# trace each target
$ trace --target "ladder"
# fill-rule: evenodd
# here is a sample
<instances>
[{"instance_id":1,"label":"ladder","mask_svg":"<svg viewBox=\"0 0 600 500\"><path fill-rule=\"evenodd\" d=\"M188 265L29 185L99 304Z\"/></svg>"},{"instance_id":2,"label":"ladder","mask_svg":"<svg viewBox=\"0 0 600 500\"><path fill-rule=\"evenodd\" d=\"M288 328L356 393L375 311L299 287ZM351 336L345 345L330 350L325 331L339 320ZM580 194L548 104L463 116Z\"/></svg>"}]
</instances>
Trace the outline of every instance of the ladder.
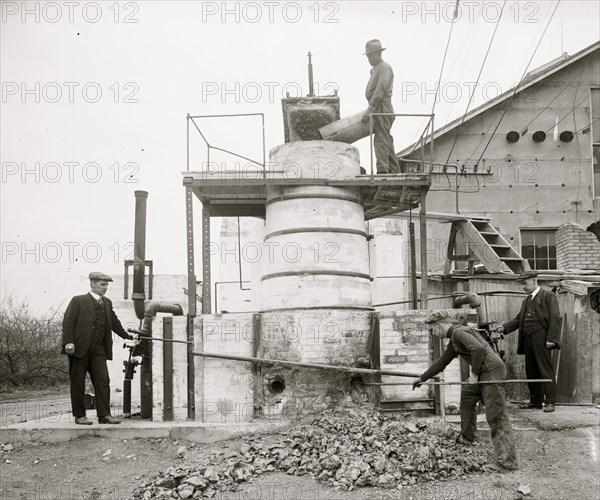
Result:
<instances>
[{"instance_id":1,"label":"ladder","mask_svg":"<svg viewBox=\"0 0 600 500\"><path fill-rule=\"evenodd\" d=\"M488 273L496 273L519 274L529 269L529 264L506 240L494 227L488 219L471 217L466 217L465 219L452 222L444 274L450 274L452 269L452 262L461 261L468 261L468 274L473 276L475 262L479 261L486 269ZM462 248L468 248L468 254L455 254L455 250L458 245Z\"/></svg>"}]
</instances>

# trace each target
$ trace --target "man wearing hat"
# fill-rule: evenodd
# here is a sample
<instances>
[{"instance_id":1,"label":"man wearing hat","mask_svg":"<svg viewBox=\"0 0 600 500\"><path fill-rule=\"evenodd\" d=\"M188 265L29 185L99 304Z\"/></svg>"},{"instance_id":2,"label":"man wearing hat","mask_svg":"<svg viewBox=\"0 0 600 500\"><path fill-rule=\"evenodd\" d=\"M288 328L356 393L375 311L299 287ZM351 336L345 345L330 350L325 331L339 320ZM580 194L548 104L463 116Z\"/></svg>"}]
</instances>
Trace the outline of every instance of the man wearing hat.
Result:
<instances>
[{"instance_id":1,"label":"man wearing hat","mask_svg":"<svg viewBox=\"0 0 600 500\"><path fill-rule=\"evenodd\" d=\"M453 325L447 311L438 311L426 317L425 322L432 324L432 333L440 339L449 338L445 351L421 376L413 381L413 390L430 378L439 373L454 359L460 355L471 367L470 384L461 387L460 411L461 415L461 434L458 441L463 443L474 442L477 419L476 408L477 402L482 400L486 410L486 419L489 425L495 453L496 465L487 467L511 470L518 468L513 431L506 408L504 388L499 384L477 384L481 381L502 380L506 378L506 369L503 362L476 330L465 326Z\"/></svg>"},{"instance_id":2,"label":"man wearing hat","mask_svg":"<svg viewBox=\"0 0 600 500\"><path fill-rule=\"evenodd\" d=\"M549 290L540 288L537 283L538 272L530 270L520 274L516 281L522 284L523 290L528 294L519 312L516 317L498 328L499 333L509 333L517 329L519 332L517 354L525 355L525 367L527 379L552 379L549 383L529 383L530 402L520 407L522 409L539 409L544 408L544 412L554 412L557 394L554 369L552 365L551 354L551 349L560 349L560 340L561 318L556 296Z\"/></svg>"},{"instance_id":3,"label":"man wearing hat","mask_svg":"<svg viewBox=\"0 0 600 500\"><path fill-rule=\"evenodd\" d=\"M69 368L72 410L76 424L91 425L92 421L87 419L84 402L86 373L89 373L95 392L96 406L99 423L110 424L118 424L122 422L110 415L110 383L106 360L112 360L112 330L123 339L131 340L135 338L127 333L113 310L111 301L105 297L109 282L113 281L111 277L101 272L91 272L89 276L91 291L86 294L73 297L66 310L63 321L63 352L69 356Z\"/></svg>"},{"instance_id":4,"label":"man wearing hat","mask_svg":"<svg viewBox=\"0 0 600 500\"><path fill-rule=\"evenodd\" d=\"M365 54L372 67L365 94L369 105L362 118L362 122L368 122L371 113L394 113L391 99L393 88L393 71L390 65L383 61L381 54L384 49L378 39L367 41ZM376 158L377 174L396 173L400 172L398 160L395 154L394 140L390 132L395 116L373 116L374 146Z\"/></svg>"}]
</instances>

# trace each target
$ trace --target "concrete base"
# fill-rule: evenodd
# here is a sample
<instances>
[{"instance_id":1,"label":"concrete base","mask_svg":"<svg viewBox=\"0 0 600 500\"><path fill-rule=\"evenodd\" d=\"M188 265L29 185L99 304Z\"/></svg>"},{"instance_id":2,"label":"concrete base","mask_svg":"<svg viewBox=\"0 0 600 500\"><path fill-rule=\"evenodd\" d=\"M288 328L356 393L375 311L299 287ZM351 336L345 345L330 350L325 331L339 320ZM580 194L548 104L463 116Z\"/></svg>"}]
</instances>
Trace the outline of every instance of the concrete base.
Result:
<instances>
[{"instance_id":1,"label":"concrete base","mask_svg":"<svg viewBox=\"0 0 600 500\"><path fill-rule=\"evenodd\" d=\"M98 424L96 418L88 416L94 423L89 426L75 425L73 416L69 414L64 414L52 421L31 421L5 426L0 429L0 442L7 443L25 443L29 442L46 443L57 443L69 441L84 437L92 437L118 439L152 439L167 438L175 440L184 440L207 444L240 437L249 434L264 434L284 432L293 426L294 421L287 421L264 419L236 424L226 423L222 424L190 422L159 422L136 419L126 419L119 425Z\"/></svg>"}]
</instances>

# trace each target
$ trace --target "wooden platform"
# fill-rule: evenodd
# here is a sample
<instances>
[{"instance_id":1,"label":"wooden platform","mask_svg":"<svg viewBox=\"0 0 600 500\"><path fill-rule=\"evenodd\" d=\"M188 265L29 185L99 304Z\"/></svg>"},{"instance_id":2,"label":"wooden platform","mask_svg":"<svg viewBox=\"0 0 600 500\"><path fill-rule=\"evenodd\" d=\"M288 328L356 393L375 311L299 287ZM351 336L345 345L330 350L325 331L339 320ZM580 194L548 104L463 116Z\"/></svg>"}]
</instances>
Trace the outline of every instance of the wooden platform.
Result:
<instances>
[{"instance_id":1,"label":"wooden platform","mask_svg":"<svg viewBox=\"0 0 600 500\"><path fill-rule=\"evenodd\" d=\"M183 171L183 185L191 188L195 196L205 205L209 204L211 216L247 216L264 217L267 186L290 186L317 185L341 187L354 187L360 190L362 203L365 208L365 220L372 219L397 213L419 207L419 199L425 195L430 186L430 178L427 174L411 173L404 174L360 175L354 177L330 179L326 178L292 177L281 171L241 171L200 172Z\"/></svg>"}]
</instances>

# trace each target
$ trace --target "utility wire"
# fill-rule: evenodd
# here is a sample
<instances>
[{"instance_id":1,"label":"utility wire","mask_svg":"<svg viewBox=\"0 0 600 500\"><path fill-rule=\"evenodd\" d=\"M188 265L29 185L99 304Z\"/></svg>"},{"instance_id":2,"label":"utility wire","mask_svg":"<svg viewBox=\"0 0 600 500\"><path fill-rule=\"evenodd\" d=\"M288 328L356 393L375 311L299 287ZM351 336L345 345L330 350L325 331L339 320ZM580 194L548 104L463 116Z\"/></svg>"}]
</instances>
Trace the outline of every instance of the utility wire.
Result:
<instances>
[{"instance_id":1,"label":"utility wire","mask_svg":"<svg viewBox=\"0 0 600 500\"><path fill-rule=\"evenodd\" d=\"M513 94L508 101L506 106L500 118L485 147L476 163L477 164L481 161L485 152L491 143L492 140L512 102L512 101L518 92L521 84L523 81L527 73L527 71L541 43L559 5L561 0L558 0L554 9L546 25L531 57L525 69L521 78L516 86Z\"/></svg>"},{"instance_id":2,"label":"utility wire","mask_svg":"<svg viewBox=\"0 0 600 500\"><path fill-rule=\"evenodd\" d=\"M437 85L436 88L436 92L434 96L433 104L431 114L433 115L434 113L438 95L441 85L441 81L450 43L454 25L458 15L458 9L460 0L456 0L456 2L450 29L444 52L444 54ZM413 153L423 137L423 135L427 132L426 128L421 135L418 141L414 142L414 145L411 151L408 153L409 155ZM433 140L434 131L432 127L431 136Z\"/></svg>"},{"instance_id":3,"label":"utility wire","mask_svg":"<svg viewBox=\"0 0 600 500\"><path fill-rule=\"evenodd\" d=\"M473 87L473 89L468 101L466 109L464 113L460 124L458 130L455 135L455 139L449 152L448 157L445 163L449 163L453 150L456 144L461 130L472 101L476 88L478 84L493 43L502 15L506 2L506 0L503 1L502 7L491 38L485 55L477 77L476 83Z\"/></svg>"},{"instance_id":4,"label":"utility wire","mask_svg":"<svg viewBox=\"0 0 600 500\"><path fill-rule=\"evenodd\" d=\"M460 0L456 0L453 18L450 29L445 49L442 64L440 71L439 77L431 113L433 116L437 99L438 93L440 89L442 76L450 43L451 38L454 25L458 15L458 9Z\"/></svg>"}]
</instances>

